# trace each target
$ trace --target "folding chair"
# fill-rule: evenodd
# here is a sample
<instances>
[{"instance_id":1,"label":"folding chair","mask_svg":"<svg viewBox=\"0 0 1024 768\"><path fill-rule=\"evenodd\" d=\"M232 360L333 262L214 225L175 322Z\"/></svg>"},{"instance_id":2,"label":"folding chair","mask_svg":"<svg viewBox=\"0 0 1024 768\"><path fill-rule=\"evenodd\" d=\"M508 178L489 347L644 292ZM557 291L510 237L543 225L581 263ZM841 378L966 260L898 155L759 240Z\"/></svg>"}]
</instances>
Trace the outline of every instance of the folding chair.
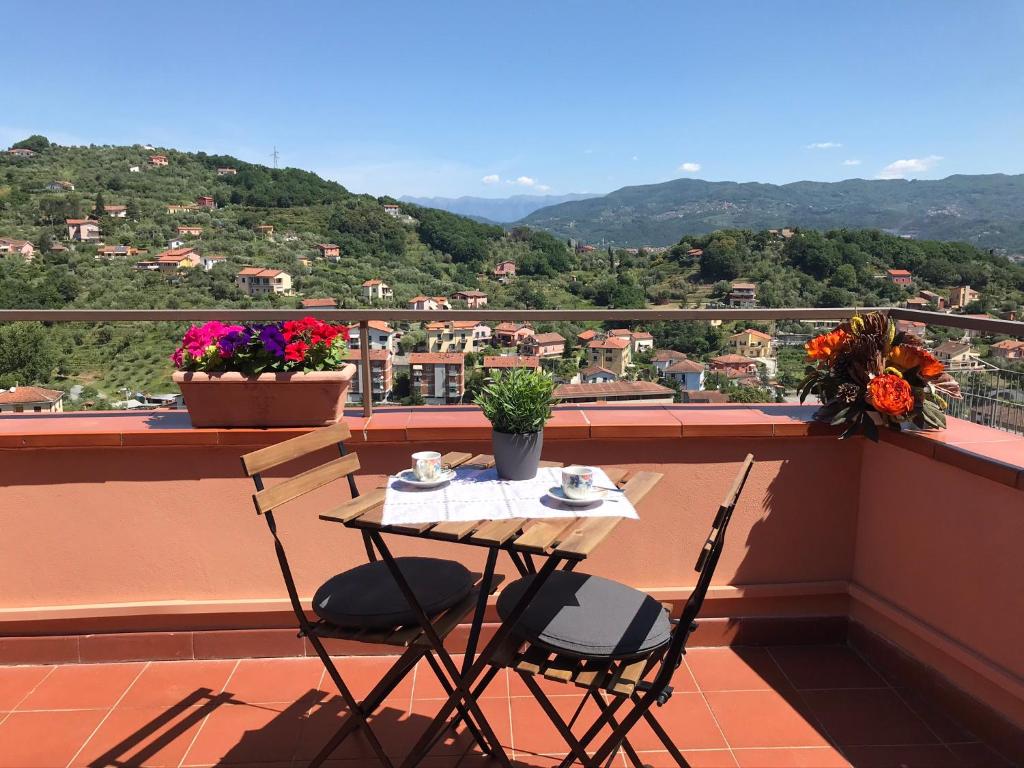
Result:
<instances>
[{"instance_id":1,"label":"folding chair","mask_svg":"<svg viewBox=\"0 0 1024 768\"><path fill-rule=\"evenodd\" d=\"M564 768L577 759L583 766L600 766L611 761L621 745L636 768L644 765L626 736L643 717L681 768L689 766L651 710L653 704L664 705L672 695L671 680L684 655L725 542L726 529L755 459L748 454L719 510L696 564L697 582L678 619L671 618L670 610L648 595L618 582L570 570L554 571L514 625L510 642L496 655L496 662L517 672L566 741L570 751L560 766ZM536 675L588 689L575 714L566 722L534 679ZM531 574L510 584L500 595L496 608L503 620L534 578ZM571 730L589 697L595 701L601 713L579 739ZM612 732L591 755L586 749L607 725ZM616 718L625 703L633 704L625 716Z\"/></svg>"},{"instance_id":2,"label":"folding chair","mask_svg":"<svg viewBox=\"0 0 1024 768\"><path fill-rule=\"evenodd\" d=\"M353 731L361 730L385 768L393 765L367 719L394 688L424 657L448 694L455 690L435 657L436 647L424 637L423 612L428 616L436 636L446 637L473 608L487 604L480 596L480 577L454 561L420 557L397 557L386 563L377 559L371 538L363 534L368 562L332 576L317 589L310 606L316 618L311 620L302 604L277 526L275 511L336 480L346 479L351 497L339 506L348 514L358 514L358 491L353 474L360 468L357 454L347 452L343 442L351 436L347 424L339 423L244 455L241 460L246 474L253 479L256 490L252 497L257 513L263 515L272 535L287 593L299 624L299 635L308 639L349 708L350 716L309 765L321 765ZM357 702L322 643L324 638L337 638L406 648L400 657L362 702ZM341 456L265 488L263 472L335 445ZM459 717L486 754L493 750L487 740L495 738L485 722L486 740L464 706L459 705ZM391 569L397 564L423 613L413 609L400 588Z\"/></svg>"}]
</instances>

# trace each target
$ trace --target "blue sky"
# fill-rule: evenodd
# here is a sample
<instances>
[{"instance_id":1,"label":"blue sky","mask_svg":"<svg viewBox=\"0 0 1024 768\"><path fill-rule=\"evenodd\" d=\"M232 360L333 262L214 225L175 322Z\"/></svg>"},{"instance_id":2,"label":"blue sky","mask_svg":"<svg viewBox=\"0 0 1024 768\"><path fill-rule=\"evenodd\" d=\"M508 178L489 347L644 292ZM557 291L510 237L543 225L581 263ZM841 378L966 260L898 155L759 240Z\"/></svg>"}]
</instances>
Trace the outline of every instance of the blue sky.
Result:
<instances>
[{"instance_id":1,"label":"blue sky","mask_svg":"<svg viewBox=\"0 0 1024 768\"><path fill-rule=\"evenodd\" d=\"M170 4L91 1L12 4L4 8L4 28L18 31L0 75L0 145L39 131L62 143L145 144L233 154L245 160L267 163L276 144L283 164L314 170L360 193L431 195L597 192L686 176L715 180L782 182L894 176L936 178L955 173L1024 173L1024 3L947 0L682 2L553 0L510 2L261 2L179 0Z\"/></svg>"}]
</instances>

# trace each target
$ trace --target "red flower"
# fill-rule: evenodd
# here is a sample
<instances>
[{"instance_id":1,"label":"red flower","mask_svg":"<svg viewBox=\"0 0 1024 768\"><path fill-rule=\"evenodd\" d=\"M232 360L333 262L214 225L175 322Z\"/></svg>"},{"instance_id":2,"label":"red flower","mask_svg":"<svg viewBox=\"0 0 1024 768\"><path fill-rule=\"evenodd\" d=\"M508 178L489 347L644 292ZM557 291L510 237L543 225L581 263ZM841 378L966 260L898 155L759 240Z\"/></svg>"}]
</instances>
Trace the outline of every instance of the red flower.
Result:
<instances>
[{"instance_id":1,"label":"red flower","mask_svg":"<svg viewBox=\"0 0 1024 768\"><path fill-rule=\"evenodd\" d=\"M883 374L872 379L868 385L867 400L878 412L897 418L907 415L914 408L914 397L911 387L902 377L891 374Z\"/></svg>"},{"instance_id":2,"label":"red flower","mask_svg":"<svg viewBox=\"0 0 1024 768\"><path fill-rule=\"evenodd\" d=\"M296 341L288 344L285 348L284 360L291 362L300 362L304 360L305 355L309 348L309 345L302 341Z\"/></svg>"}]
</instances>

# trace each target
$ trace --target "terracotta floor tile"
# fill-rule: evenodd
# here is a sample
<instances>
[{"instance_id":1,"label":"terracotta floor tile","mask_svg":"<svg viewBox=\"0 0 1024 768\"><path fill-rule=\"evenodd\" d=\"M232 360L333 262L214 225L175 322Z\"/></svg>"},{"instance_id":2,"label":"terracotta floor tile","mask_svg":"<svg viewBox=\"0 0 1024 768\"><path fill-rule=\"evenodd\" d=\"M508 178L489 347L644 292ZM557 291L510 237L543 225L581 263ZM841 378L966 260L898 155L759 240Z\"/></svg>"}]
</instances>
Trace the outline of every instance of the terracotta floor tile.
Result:
<instances>
[{"instance_id":1,"label":"terracotta floor tile","mask_svg":"<svg viewBox=\"0 0 1024 768\"><path fill-rule=\"evenodd\" d=\"M416 669L414 696L415 700L447 698L446 694L435 674L427 662L421 661ZM489 684L482 694L482 698L508 698L508 676L505 670L501 670ZM462 661L462 656L452 656L457 666L461 669Z\"/></svg>"},{"instance_id":2,"label":"terracotta floor tile","mask_svg":"<svg viewBox=\"0 0 1024 768\"><path fill-rule=\"evenodd\" d=\"M853 768L963 768L963 764L947 747L940 745L920 746L888 746L850 747L845 751Z\"/></svg>"},{"instance_id":3,"label":"terracotta floor tile","mask_svg":"<svg viewBox=\"0 0 1024 768\"><path fill-rule=\"evenodd\" d=\"M753 747L786 747L827 746L827 740L793 695L784 695L778 691L709 692L705 694L730 746L734 748Z\"/></svg>"},{"instance_id":4,"label":"terracotta floor tile","mask_svg":"<svg viewBox=\"0 0 1024 768\"><path fill-rule=\"evenodd\" d=\"M210 709L201 707L158 707L117 707L110 713L71 764L71 768L92 768L97 765L139 765L160 768L178 766Z\"/></svg>"},{"instance_id":5,"label":"terracotta floor tile","mask_svg":"<svg viewBox=\"0 0 1024 768\"><path fill-rule=\"evenodd\" d=\"M887 687L887 683L852 650L844 646L778 646L771 648L770 652L791 682L799 689L874 688Z\"/></svg>"},{"instance_id":6,"label":"terracotta floor tile","mask_svg":"<svg viewBox=\"0 0 1024 768\"><path fill-rule=\"evenodd\" d=\"M398 657L392 656L350 656L348 657L335 657L334 660L344 681L358 701L362 700L384 676L389 668L394 664ZM413 686L413 678L411 674L405 677L387 697L387 701L397 706L404 702L404 708L408 708L408 703L411 699ZM333 695L339 694L333 681L326 673L322 680L322 689Z\"/></svg>"},{"instance_id":7,"label":"terracotta floor tile","mask_svg":"<svg viewBox=\"0 0 1024 768\"><path fill-rule=\"evenodd\" d=\"M11 667L0 667L0 712L11 710L50 674L54 668L47 666L13 666Z\"/></svg>"},{"instance_id":8,"label":"terracotta floor tile","mask_svg":"<svg viewBox=\"0 0 1024 768\"><path fill-rule=\"evenodd\" d=\"M809 709L836 742L841 745L867 745L871 746L931 744L936 743L937 739L918 716L890 689L865 690L806 691L802 694Z\"/></svg>"},{"instance_id":9,"label":"terracotta floor tile","mask_svg":"<svg viewBox=\"0 0 1024 768\"><path fill-rule=\"evenodd\" d=\"M298 761L308 761L313 758L342 725L349 714L340 696L326 697L309 711L305 719L298 748L295 756ZM398 709L386 702L370 720L375 733L389 755L394 758L404 757L428 723L426 718L411 718L407 706ZM338 750L332 755L332 759L357 760L376 760L366 737L358 731L348 737Z\"/></svg>"},{"instance_id":10,"label":"terracotta floor tile","mask_svg":"<svg viewBox=\"0 0 1024 768\"><path fill-rule=\"evenodd\" d=\"M184 759L184 765L249 765L274 761L290 761L296 750L304 723L305 709L275 705L225 704L216 708L206 720Z\"/></svg>"},{"instance_id":11,"label":"terracotta floor tile","mask_svg":"<svg viewBox=\"0 0 1024 768\"><path fill-rule=\"evenodd\" d=\"M567 747L565 741L536 700L531 698L511 698L513 745L517 754L524 752L536 754L567 754ZM553 696L550 700L563 719L567 721L572 717L580 703L580 696ZM581 735L594 721L599 713L597 706L592 700L588 700L573 729L574 734ZM595 741L595 749L609 733L609 729L605 727Z\"/></svg>"},{"instance_id":12,"label":"terracotta floor tile","mask_svg":"<svg viewBox=\"0 0 1024 768\"><path fill-rule=\"evenodd\" d=\"M835 747L822 747L761 749L737 749L733 752L740 768L849 768L850 764Z\"/></svg>"},{"instance_id":13,"label":"terracotta floor tile","mask_svg":"<svg viewBox=\"0 0 1024 768\"><path fill-rule=\"evenodd\" d=\"M699 693L674 693L666 705L661 707L654 706L651 710L657 720L667 732L675 745L681 749L711 749L728 748L722 732L711 713L703 695ZM665 747L645 720L640 720L630 733L630 740L637 750L661 751ZM623 706L622 712L627 711L628 704Z\"/></svg>"},{"instance_id":14,"label":"terracotta floor tile","mask_svg":"<svg viewBox=\"0 0 1024 768\"><path fill-rule=\"evenodd\" d=\"M946 743L957 742L972 742L977 739L970 730L955 719L938 705L934 698L925 693L909 689L903 688L896 691L909 707L920 716L941 741Z\"/></svg>"},{"instance_id":15,"label":"terracotta floor tile","mask_svg":"<svg viewBox=\"0 0 1024 768\"><path fill-rule=\"evenodd\" d=\"M702 691L749 690L766 690L789 686L784 675L767 650L762 648L696 648L686 654L686 661Z\"/></svg>"},{"instance_id":16,"label":"terracotta floor tile","mask_svg":"<svg viewBox=\"0 0 1024 768\"><path fill-rule=\"evenodd\" d=\"M76 710L72 711L14 712L0 725L0 768L53 768L67 764L94 730L106 713L100 710Z\"/></svg>"},{"instance_id":17,"label":"terracotta floor tile","mask_svg":"<svg viewBox=\"0 0 1024 768\"><path fill-rule=\"evenodd\" d=\"M282 702L292 702L311 690L317 689L325 669L319 658L288 658L284 659L242 659L229 679L225 690L233 695L235 699L249 703Z\"/></svg>"},{"instance_id":18,"label":"terracotta floor tile","mask_svg":"<svg viewBox=\"0 0 1024 768\"><path fill-rule=\"evenodd\" d=\"M512 747L512 726L510 721L508 700L504 699L480 700L480 707L500 744L509 752ZM478 751L475 741L464 725L460 725L457 729L448 731L431 752L432 756L452 755ZM416 701L413 706L412 715L406 728L417 740L422 732L437 713L439 701Z\"/></svg>"},{"instance_id":19,"label":"terracotta floor tile","mask_svg":"<svg viewBox=\"0 0 1024 768\"><path fill-rule=\"evenodd\" d=\"M549 696L572 696L578 698L584 695L584 690L573 685L554 680L550 680L541 676L532 676L542 691ZM528 697L533 699L533 695L527 687L519 673L509 668L508 673L508 689L510 697Z\"/></svg>"},{"instance_id":20,"label":"terracotta floor tile","mask_svg":"<svg viewBox=\"0 0 1024 768\"><path fill-rule=\"evenodd\" d=\"M151 663L135 682L122 701L121 706L163 706L201 704L203 700L195 700L202 693L216 694L221 691L237 662L232 660L211 661L171 661Z\"/></svg>"},{"instance_id":21,"label":"terracotta floor tile","mask_svg":"<svg viewBox=\"0 0 1024 768\"><path fill-rule=\"evenodd\" d=\"M113 706L146 666L142 663L126 663L122 664L98 664L68 665L58 667L18 706L18 710L96 709L108 709Z\"/></svg>"},{"instance_id":22,"label":"terracotta floor tile","mask_svg":"<svg viewBox=\"0 0 1024 768\"><path fill-rule=\"evenodd\" d=\"M735 768L737 763L730 750L681 750L684 758L692 768ZM639 755L644 765L653 768L678 768L678 765L670 753L666 751L639 751ZM626 764L628 768L632 768L632 764L627 759Z\"/></svg>"}]
</instances>

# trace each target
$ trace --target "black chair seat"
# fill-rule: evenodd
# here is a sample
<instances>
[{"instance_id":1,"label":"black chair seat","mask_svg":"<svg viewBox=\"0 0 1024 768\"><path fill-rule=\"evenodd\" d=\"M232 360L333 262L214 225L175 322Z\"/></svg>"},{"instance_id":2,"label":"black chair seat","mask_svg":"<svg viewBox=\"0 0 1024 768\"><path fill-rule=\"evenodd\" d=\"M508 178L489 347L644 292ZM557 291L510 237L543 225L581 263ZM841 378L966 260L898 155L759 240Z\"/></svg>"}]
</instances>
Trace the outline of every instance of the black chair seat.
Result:
<instances>
[{"instance_id":1,"label":"black chair seat","mask_svg":"<svg viewBox=\"0 0 1024 768\"><path fill-rule=\"evenodd\" d=\"M615 581L578 572L561 570L554 572L531 602L515 626L516 635L527 641L560 654L595 659L626 659L645 656L667 644L671 638L671 627L667 611L651 596ZM511 583L500 595L497 602L497 611L504 621L533 579L532 575Z\"/></svg>"},{"instance_id":2,"label":"black chair seat","mask_svg":"<svg viewBox=\"0 0 1024 768\"><path fill-rule=\"evenodd\" d=\"M365 564L332 577L317 590L313 599L313 611L321 618L337 626L382 629L416 623L415 615L384 562L378 561ZM469 594L473 586L473 575L459 563L441 559L417 557L399 557L396 562L428 616L434 616L454 606Z\"/></svg>"}]
</instances>

